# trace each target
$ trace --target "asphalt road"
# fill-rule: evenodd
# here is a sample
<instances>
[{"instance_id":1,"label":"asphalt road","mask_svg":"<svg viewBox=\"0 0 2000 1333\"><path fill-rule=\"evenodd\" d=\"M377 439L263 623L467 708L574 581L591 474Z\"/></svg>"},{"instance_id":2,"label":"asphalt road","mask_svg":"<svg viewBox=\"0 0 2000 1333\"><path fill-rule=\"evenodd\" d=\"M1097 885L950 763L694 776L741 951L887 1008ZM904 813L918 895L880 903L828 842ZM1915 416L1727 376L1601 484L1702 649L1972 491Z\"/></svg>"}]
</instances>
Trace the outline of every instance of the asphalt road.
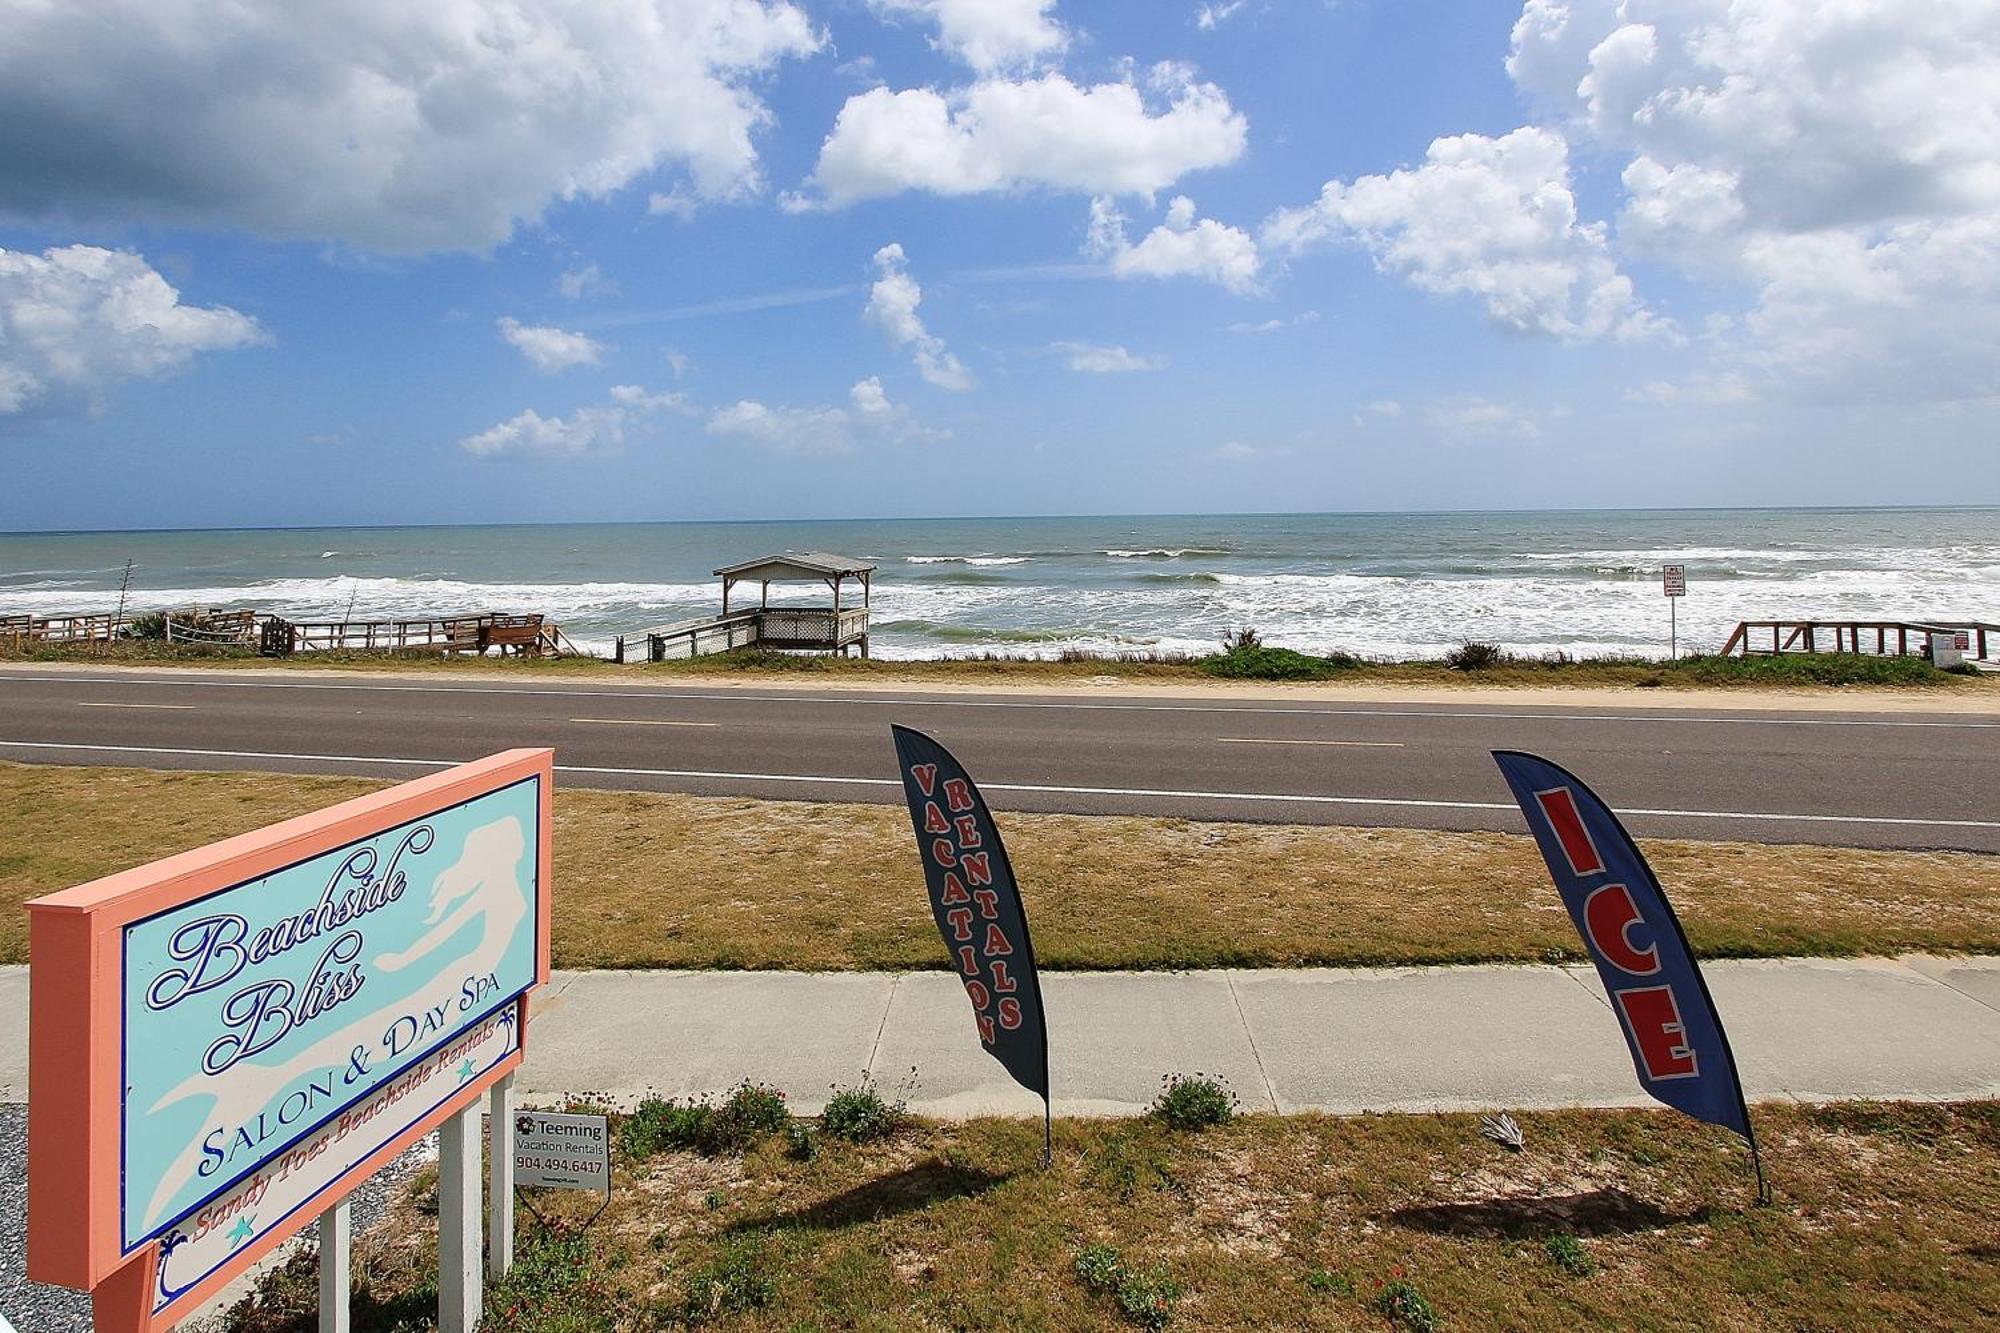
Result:
<instances>
[{"instance_id":1,"label":"asphalt road","mask_svg":"<svg viewBox=\"0 0 2000 1333\"><path fill-rule=\"evenodd\" d=\"M561 781L588 786L816 800L899 801L888 724L896 721L928 730L960 755L998 808L1256 821L1517 830L1524 827L1487 752L1514 747L1542 753L1583 775L1642 835L2000 851L2000 716L1344 703L1060 694L895 692L391 678L309 678L271 672L81 672L35 668L0 671L0 759L34 762L409 776L512 746L554 745Z\"/></svg>"}]
</instances>

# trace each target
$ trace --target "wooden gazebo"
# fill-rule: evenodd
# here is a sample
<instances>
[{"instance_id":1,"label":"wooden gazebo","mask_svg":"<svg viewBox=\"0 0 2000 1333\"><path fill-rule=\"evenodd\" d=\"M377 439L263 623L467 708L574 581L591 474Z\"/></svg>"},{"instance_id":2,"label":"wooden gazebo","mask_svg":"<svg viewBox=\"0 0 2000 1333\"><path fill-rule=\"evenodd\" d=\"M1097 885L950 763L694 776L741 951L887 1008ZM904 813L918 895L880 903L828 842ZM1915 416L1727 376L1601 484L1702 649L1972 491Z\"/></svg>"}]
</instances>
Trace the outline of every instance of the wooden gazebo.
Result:
<instances>
[{"instance_id":1,"label":"wooden gazebo","mask_svg":"<svg viewBox=\"0 0 2000 1333\"><path fill-rule=\"evenodd\" d=\"M857 647L862 657L869 656L869 627L872 574L879 566L856 558L823 552L784 552L717 568L714 572L722 581L722 604L720 616L659 627L639 635L619 637L617 660L635 660L636 639L645 639L644 660L655 661L701 656L743 647L842 653ZM814 582L827 584L831 593L831 606L770 606L770 585L781 582ZM755 608L732 609L732 595L738 583L757 583L761 595ZM860 585L860 605L852 605L843 598L855 582Z\"/></svg>"}]
</instances>

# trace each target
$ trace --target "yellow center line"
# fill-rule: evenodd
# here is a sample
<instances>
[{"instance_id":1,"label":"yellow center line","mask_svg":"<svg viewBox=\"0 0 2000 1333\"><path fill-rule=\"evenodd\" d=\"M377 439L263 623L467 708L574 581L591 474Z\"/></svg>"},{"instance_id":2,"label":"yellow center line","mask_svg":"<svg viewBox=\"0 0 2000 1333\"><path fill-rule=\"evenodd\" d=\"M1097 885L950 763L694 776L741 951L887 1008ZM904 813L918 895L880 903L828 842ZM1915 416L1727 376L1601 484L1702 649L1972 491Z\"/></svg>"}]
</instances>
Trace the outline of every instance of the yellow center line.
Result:
<instances>
[{"instance_id":1,"label":"yellow center line","mask_svg":"<svg viewBox=\"0 0 2000 1333\"><path fill-rule=\"evenodd\" d=\"M1217 743L1276 745L1297 745L1366 748L1405 748L1405 743L1397 742L1344 740L1266 738L1217 737Z\"/></svg>"},{"instance_id":2,"label":"yellow center line","mask_svg":"<svg viewBox=\"0 0 2000 1333\"><path fill-rule=\"evenodd\" d=\"M704 721L581 717L567 719L574 724L687 727L710 728L719 727L721 723Z\"/></svg>"},{"instance_id":3,"label":"yellow center line","mask_svg":"<svg viewBox=\"0 0 2000 1333\"><path fill-rule=\"evenodd\" d=\"M196 705L186 704L148 703L138 702L109 702L79 701L77 706L101 708L128 708L151 709L186 710L193 709Z\"/></svg>"}]
</instances>

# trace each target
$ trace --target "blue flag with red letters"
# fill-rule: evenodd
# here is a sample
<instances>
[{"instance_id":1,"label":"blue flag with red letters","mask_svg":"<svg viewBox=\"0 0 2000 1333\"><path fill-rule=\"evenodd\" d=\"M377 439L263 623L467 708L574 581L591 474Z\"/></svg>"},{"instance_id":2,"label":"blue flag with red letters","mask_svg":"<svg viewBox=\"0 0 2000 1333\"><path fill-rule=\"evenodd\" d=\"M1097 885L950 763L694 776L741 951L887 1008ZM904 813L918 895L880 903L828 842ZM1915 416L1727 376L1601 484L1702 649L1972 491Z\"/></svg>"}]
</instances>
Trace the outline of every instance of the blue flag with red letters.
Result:
<instances>
[{"instance_id":1,"label":"blue flag with red letters","mask_svg":"<svg viewBox=\"0 0 2000 1333\"><path fill-rule=\"evenodd\" d=\"M969 1000L982 1046L1023 1086L1049 1099L1048 1046L1038 975L1021 898L1000 834L980 793L958 761L934 739L907 727L891 727L936 924Z\"/></svg>"},{"instance_id":2,"label":"blue flag with red letters","mask_svg":"<svg viewBox=\"0 0 2000 1333\"><path fill-rule=\"evenodd\" d=\"M1549 761L1520 752L1496 751L1494 757L1524 813L1570 917L1583 939L1625 1033L1639 1081L1652 1097L1693 1117L1734 1130L1754 1143L1738 1074L1720 1019L1677 919L1648 863L1611 810L1579 778Z\"/></svg>"}]
</instances>

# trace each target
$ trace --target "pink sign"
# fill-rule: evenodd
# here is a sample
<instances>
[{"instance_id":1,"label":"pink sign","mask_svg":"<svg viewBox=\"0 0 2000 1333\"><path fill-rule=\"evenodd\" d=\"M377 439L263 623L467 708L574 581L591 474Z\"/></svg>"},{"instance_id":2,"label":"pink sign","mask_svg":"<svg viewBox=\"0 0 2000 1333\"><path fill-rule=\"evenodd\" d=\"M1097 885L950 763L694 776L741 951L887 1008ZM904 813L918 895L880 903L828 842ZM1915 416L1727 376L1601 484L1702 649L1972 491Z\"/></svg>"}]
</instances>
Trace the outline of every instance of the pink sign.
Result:
<instances>
[{"instance_id":1,"label":"pink sign","mask_svg":"<svg viewBox=\"0 0 2000 1333\"><path fill-rule=\"evenodd\" d=\"M310 1223L409 1145L477 1100L521 1063L529 991L549 976L551 751L517 749L28 903L31 949L28 1271L32 1279L91 1291L98 1333L145 1333L170 1328L216 1290Z\"/></svg>"}]
</instances>

